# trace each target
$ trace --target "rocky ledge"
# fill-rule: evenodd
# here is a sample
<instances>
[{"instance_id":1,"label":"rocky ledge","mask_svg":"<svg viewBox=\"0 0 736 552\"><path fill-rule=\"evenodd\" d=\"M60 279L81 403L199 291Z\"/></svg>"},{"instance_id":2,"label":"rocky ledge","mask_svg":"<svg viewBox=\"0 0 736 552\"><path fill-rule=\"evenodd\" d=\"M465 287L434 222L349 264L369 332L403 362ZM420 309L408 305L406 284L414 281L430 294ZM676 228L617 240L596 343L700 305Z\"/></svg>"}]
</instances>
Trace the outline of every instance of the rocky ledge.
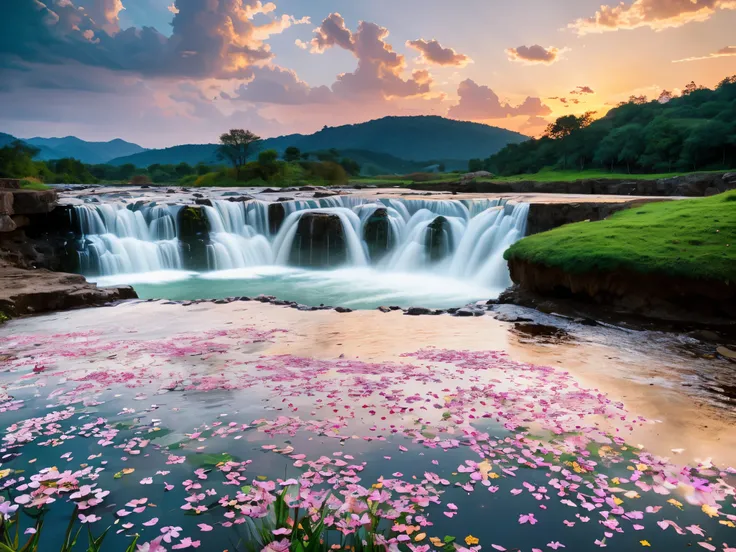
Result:
<instances>
[{"instance_id":1,"label":"rocky ledge","mask_svg":"<svg viewBox=\"0 0 736 552\"><path fill-rule=\"evenodd\" d=\"M132 287L100 288L87 282L83 276L49 271L44 269L30 270L0 264L0 312L10 316L18 316L58 310L65 310L74 308L103 305L122 300L138 298Z\"/></svg>"},{"instance_id":2,"label":"rocky ledge","mask_svg":"<svg viewBox=\"0 0 736 552\"><path fill-rule=\"evenodd\" d=\"M626 270L604 272L568 273L559 268L512 258L508 265L515 287L503 294L501 301L558 312L572 307L580 311L587 311L598 319L613 315L617 320L622 315L662 322L681 327L704 327L719 328L730 333L736 333L736 282L698 280L671 277L660 274L647 274Z\"/></svg>"},{"instance_id":3,"label":"rocky ledge","mask_svg":"<svg viewBox=\"0 0 736 552\"><path fill-rule=\"evenodd\" d=\"M415 183L409 187L415 190L424 190L436 192L443 191L462 193L529 193L619 195L644 196L675 196L698 197L714 195L732 189L736 189L736 172L728 173L694 173L675 177L652 180L630 179L585 179L574 181L561 181L543 182L530 180L513 182L493 181L483 176L465 175L456 181Z\"/></svg>"}]
</instances>

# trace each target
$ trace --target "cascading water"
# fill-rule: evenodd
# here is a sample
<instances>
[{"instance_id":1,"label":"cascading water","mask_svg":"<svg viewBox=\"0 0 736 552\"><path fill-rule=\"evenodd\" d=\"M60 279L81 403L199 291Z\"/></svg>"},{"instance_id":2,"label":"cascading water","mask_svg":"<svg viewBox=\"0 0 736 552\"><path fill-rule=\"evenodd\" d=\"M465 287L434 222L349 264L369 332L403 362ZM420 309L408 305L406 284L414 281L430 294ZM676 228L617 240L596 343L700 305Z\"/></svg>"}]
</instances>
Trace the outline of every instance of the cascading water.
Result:
<instances>
[{"instance_id":1,"label":"cascading water","mask_svg":"<svg viewBox=\"0 0 736 552\"><path fill-rule=\"evenodd\" d=\"M293 267L331 269L366 267L384 274L414 273L451 278L499 290L509 286L510 280L503 253L513 243L524 236L529 208L528 204L510 204L503 200L434 200L386 198L373 200L346 196L337 196L318 200L298 200L271 204L259 201L236 202L216 200L205 206L124 205L120 203L76 206L74 213L80 236L79 259L83 274L105 276L184 269L199 272L243 270L258 267Z\"/></svg>"}]
</instances>

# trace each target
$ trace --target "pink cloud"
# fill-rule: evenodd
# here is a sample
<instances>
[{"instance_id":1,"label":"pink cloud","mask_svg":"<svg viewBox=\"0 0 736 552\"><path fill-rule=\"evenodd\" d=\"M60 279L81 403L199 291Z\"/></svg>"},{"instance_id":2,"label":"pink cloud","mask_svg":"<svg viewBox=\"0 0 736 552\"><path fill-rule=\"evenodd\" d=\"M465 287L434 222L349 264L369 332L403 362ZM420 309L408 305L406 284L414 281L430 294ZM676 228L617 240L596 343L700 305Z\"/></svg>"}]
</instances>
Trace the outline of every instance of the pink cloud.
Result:
<instances>
[{"instance_id":1,"label":"pink cloud","mask_svg":"<svg viewBox=\"0 0 736 552\"><path fill-rule=\"evenodd\" d=\"M459 102L448 110L448 116L457 119L483 121L483 120L500 119L517 116L545 116L551 114L551 109L542 103L541 99L537 97L527 97L523 103L517 106L512 106L507 103L502 103L496 93L487 86L479 85L469 78L460 83L458 90Z\"/></svg>"},{"instance_id":2,"label":"pink cloud","mask_svg":"<svg viewBox=\"0 0 736 552\"><path fill-rule=\"evenodd\" d=\"M506 50L509 60L522 63L531 64L552 64L559 60L561 55L568 50L565 48L561 49L554 47L549 47L545 48L539 45L534 45L530 46L520 46L516 48L510 48Z\"/></svg>"},{"instance_id":3,"label":"pink cloud","mask_svg":"<svg viewBox=\"0 0 736 552\"><path fill-rule=\"evenodd\" d=\"M427 41L423 39L419 39L411 41L407 41L406 45L420 52L422 60L427 63L431 63L442 66L449 66L464 67L473 61L467 56L457 52L451 48L443 48L437 40Z\"/></svg>"}]
</instances>

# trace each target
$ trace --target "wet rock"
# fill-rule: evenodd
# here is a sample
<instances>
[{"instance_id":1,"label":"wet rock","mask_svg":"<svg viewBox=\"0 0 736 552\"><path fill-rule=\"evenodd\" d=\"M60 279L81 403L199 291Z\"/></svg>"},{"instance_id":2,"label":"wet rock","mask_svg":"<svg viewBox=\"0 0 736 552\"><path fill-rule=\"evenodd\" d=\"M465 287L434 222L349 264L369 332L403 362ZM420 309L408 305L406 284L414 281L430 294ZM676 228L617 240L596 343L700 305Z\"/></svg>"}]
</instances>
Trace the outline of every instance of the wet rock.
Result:
<instances>
[{"instance_id":1,"label":"wet rock","mask_svg":"<svg viewBox=\"0 0 736 552\"><path fill-rule=\"evenodd\" d=\"M527 338L533 338L543 342L557 341L566 339L570 337L568 333L560 328L550 325L531 323L515 323L513 332Z\"/></svg>"},{"instance_id":2,"label":"wet rock","mask_svg":"<svg viewBox=\"0 0 736 552\"><path fill-rule=\"evenodd\" d=\"M12 207L13 213L9 214L24 215L41 214L50 213L56 206L58 197L55 190L34 191L32 190L12 190L13 200Z\"/></svg>"},{"instance_id":3,"label":"wet rock","mask_svg":"<svg viewBox=\"0 0 736 552\"><path fill-rule=\"evenodd\" d=\"M397 311L402 310L401 307L397 306L394 305L389 307L391 311Z\"/></svg>"},{"instance_id":4,"label":"wet rock","mask_svg":"<svg viewBox=\"0 0 736 552\"><path fill-rule=\"evenodd\" d=\"M576 323L587 326L596 327L594 326L599 326L599 323L595 320L591 318L585 317L580 317L573 320Z\"/></svg>"},{"instance_id":5,"label":"wet rock","mask_svg":"<svg viewBox=\"0 0 736 552\"><path fill-rule=\"evenodd\" d=\"M443 216L439 216L428 226L425 240L425 244L430 261L440 261L446 258L453 250L452 236L449 221Z\"/></svg>"},{"instance_id":6,"label":"wet rock","mask_svg":"<svg viewBox=\"0 0 736 552\"><path fill-rule=\"evenodd\" d=\"M334 308L335 312L342 313L349 313L353 312L353 310L349 308L339 306Z\"/></svg>"},{"instance_id":7,"label":"wet rock","mask_svg":"<svg viewBox=\"0 0 736 552\"><path fill-rule=\"evenodd\" d=\"M276 300L275 296L264 295L260 295L253 299L262 303L268 303L272 302Z\"/></svg>"},{"instance_id":8,"label":"wet rock","mask_svg":"<svg viewBox=\"0 0 736 552\"><path fill-rule=\"evenodd\" d=\"M276 200L279 202L288 202L293 200L293 198L289 197L280 197Z\"/></svg>"},{"instance_id":9,"label":"wet rock","mask_svg":"<svg viewBox=\"0 0 736 552\"><path fill-rule=\"evenodd\" d=\"M405 310L405 315L415 316L428 315L432 313L432 309L421 307L411 307Z\"/></svg>"},{"instance_id":10,"label":"wet rock","mask_svg":"<svg viewBox=\"0 0 736 552\"><path fill-rule=\"evenodd\" d=\"M194 200L194 204L199 205L208 206L212 207L213 205L211 199L207 198L198 198Z\"/></svg>"},{"instance_id":11,"label":"wet rock","mask_svg":"<svg viewBox=\"0 0 736 552\"><path fill-rule=\"evenodd\" d=\"M453 315L459 317L473 317L484 316L486 312L485 310L466 307L457 310Z\"/></svg>"},{"instance_id":12,"label":"wet rock","mask_svg":"<svg viewBox=\"0 0 736 552\"><path fill-rule=\"evenodd\" d=\"M246 296L243 296L239 298L239 301L244 302L248 302L252 300L250 297Z\"/></svg>"},{"instance_id":13,"label":"wet rock","mask_svg":"<svg viewBox=\"0 0 736 552\"><path fill-rule=\"evenodd\" d=\"M252 196L246 195L242 195L240 196L234 197L230 197L229 196L228 201L238 203L242 203L250 201L254 199Z\"/></svg>"},{"instance_id":14,"label":"wet rock","mask_svg":"<svg viewBox=\"0 0 736 552\"><path fill-rule=\"evenodd\" d=\"M197 192L196 192L191 195L196 198L203 198L204 196L204 194Z\"/></svg>"},{"instance_id":15,"label":"wet rock","mask_svg":"<svg viewBox=\"0 0 736 552\"><path fill-rule=\"evenodd\" d=\"M342 221L337 215L319 212L306 212L299 220L289 258L289 264L293 266L317 268L338 266L345 263L348 258L348 247Z\"/></svg>"},{"instance_id":16,"label":"wet rock","mask_svg":"<svg viewBox=\"0 0 736 552\"><path fill-rule=\"evenodd\" d=\"M370 258L375 261L383 258L393 245L393 239L388 212L386 208L379 208L369 217L364 226L363 238L367 245Z\"/></svg>"},{"instance_id":17,"label":"wet rock","mask_svg":"<svg viewBox=\"0 0 736 552\"><path fill-rule=\"evenodd\" d=\"M376 309L383 313L388 313L392 312L392 309L389 307L384 306L380 306Z\"/></svg>"},{"instance_id":18,"label":"wet rock","mask_svg":"<svg viewBox=\"0 0 736 552\"><path fill-rule=\"evenodd\" d=\"M283 189L269 188L266 188L260 192L269 194L274 193L281 193L286 190Z\"/></svg>"},{"instance_id":19,"label":"wet rock","mask_svg":"<svg viewBox=\"0 0 736 552\"><path fill-rule=\"evenodd\" d=\"M269 229L271 234L276 235L280 229L286 216L283 204L279 203L271 203L268 205Z\"/></svg>"},{"instance_id":20,"label":"wet rock","mask_svg":"<svg viewBox=\"0 0 736 552\"><path fill-rule=\"evenodd\" d=\"M318 191L314 193L313 198L318 199L332 197L340 195L338 192L326 191Z\"/></svg>"},{"instance_id":21,"label":"wet rock","mask_svg":"<svg viewBox=\"0 0 736 552\"><path fill-rule=\"evenodd\" d=\"M434 309L431 314L435 316L441 315L446 313L446 311L442 309Z\"/></svg>"},{"instance_id":22,"label":"wet rock","mask_svg":"<svg viewBox=\"0 0 736 552\"><path fill-rule=\"evenodd\" d=\"M504 322L516 323L517 322L530 322L534 319L514 314L504 313L498 313L495 315L495 319Z\"/></svg>"},{"instance_id":23,"label":"wet rock","mask_svg":"<svg viewBox=\"0 0 736 552\"><path fill-rule=\"evenodd\" d=\"M207 246L209 242L209 230L207 218L203 206L186 206L181 209L178 214L177 226L179 230L179 237L181 245L181 249L185 268L192 270L208 270L208 263Z\"/></svg>"}]
</instances>

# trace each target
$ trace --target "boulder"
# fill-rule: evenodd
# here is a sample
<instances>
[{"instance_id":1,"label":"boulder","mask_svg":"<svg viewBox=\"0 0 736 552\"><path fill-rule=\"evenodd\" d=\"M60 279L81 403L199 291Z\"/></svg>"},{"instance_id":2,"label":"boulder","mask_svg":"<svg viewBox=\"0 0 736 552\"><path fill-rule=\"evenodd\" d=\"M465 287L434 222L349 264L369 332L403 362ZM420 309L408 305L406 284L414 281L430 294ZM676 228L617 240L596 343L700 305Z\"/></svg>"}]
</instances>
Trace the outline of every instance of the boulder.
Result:
<instances>
[{"instance_id":1,"label":"boulder","mask_svg":"<svg viewBox=\"0 0 736 552\"><path fill-rule=\"evenodd\" d=\"M271 235L277 235L286 217L286 213L283 205L279 203L270 203L268 206L269 228Z\"/></svg>"},{"instance_id":2,"label":"boulder","mask_svg":"<svg viewBox=\"0 0 736 552\"><path fill-rule=\"evenodd\" d=\"M0 191L0 215L10 215L14 214L13 205L14 201L14 197L12 192L8 191Z\"/></svg>"},{"instance_id":3,"label":"boulder","mask_svg":"<svg viewBox=\"0 0 736 552\"><path fill-rule=\"evenodd\" d=\"M428 315L432 314L432 310L428 308L420 307L411 307L405 310L405 315L416 316Z\"/></svg>"},{"instance_id":4,"label":"boulder","mask_svg":"<svg viewBox=\"0 0 736 552\"><path fill-rule=\"evenodd\" d=\"M332 267L345 263L348 257L348 249L342 221L337 215L318 212L307 212L300 217L289 258L289 264L301 267L321 268Z\"/></svg>"},{"instance_id":5,"label":"boulder","mask_svg":"<svg viewBox=\"0 0 736 552\"><path fill-rule=\"evenodd\" d=\"M178 214L177 226L179 230L179 235L184 263L184 267L191 270L205 270L209 268L207 249L209 242L209 227L206 215L202 206L186 206L181 209Z\"/></svg>"},{"instance_id":6,"label":"boulder","mask_svg":"<svg viewBox=\"0 0 736 552\"><path fill-rule=\"evenodd\" d=\"M452 235L450 229L449 221L443 216L438 216L428 227L425 236L425 244L430 261L440 261L447 257L453 250Z\"/></svg>"},{"instance_id":7,"label":"boulder","mask_svg":"<svg viewBox=\"0 0 736 552\"><path fill-rule=\"evenodd\" d=\"M363 238L368 247L369 255L372 260L377 261L384 257L391 248L393 244L393 237L388 213L386 208L379 208L369 217L364 226Z\"/></svg>"},{"instance_id":8,"label":"boulder","mask_svg":"<svg viewBox=\"0 0 736 552\"><path fill-rule=\"evenodd\" d=\"M55 190L45 190L41 191L29 190L13 190L13 208L14 214L24 215L50 213L56 206L58 197Z\"/></svg>"},{"instance_id":9,"label":"boulder","mask_svg":"<svg viewBox=\"0 0 736 552\"><path fill-rule=\"evenodd\" d=\"M13 219L10 215L4 214L0 214L0 232L11 232L16 229L16 225Z\"/></svg>"},{"instance_id":10,"label":"boulder","mask_svg":"<svg viewBox=\"0 0 736 552\"><path fill-rule=\"evenodd\" d=\"M338 192L326 191L318 191L314 193L313 198L318 199L332 197L340 195Z\"/></svg>"}]
</instances>

